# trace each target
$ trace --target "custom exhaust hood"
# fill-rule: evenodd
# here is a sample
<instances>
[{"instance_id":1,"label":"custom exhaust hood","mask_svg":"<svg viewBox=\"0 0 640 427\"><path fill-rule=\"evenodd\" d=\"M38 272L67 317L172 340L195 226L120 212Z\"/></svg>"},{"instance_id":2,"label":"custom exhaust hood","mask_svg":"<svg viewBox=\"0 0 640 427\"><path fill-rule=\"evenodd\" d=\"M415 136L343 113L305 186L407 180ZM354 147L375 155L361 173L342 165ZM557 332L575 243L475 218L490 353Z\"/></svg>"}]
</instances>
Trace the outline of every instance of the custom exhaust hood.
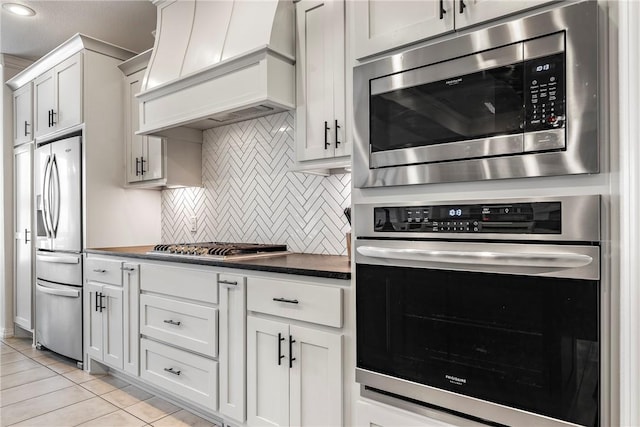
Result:
<instances>
[{"instance_id":1,"label":"custom exhaust hood","mask_svg":"<svg viewBox=\"0 0 640 427\"><path fill-rule=\"evenodd\" d=\"M136 95L140 104L140 134L161 134L166 129L183 126L199 129L205 129L295 108L295 84L294 7L292 0L160 0L154 2L158 9L158 21L156 38L151 58L143 81L141 93Z\"/></svg>"}]
</instances>

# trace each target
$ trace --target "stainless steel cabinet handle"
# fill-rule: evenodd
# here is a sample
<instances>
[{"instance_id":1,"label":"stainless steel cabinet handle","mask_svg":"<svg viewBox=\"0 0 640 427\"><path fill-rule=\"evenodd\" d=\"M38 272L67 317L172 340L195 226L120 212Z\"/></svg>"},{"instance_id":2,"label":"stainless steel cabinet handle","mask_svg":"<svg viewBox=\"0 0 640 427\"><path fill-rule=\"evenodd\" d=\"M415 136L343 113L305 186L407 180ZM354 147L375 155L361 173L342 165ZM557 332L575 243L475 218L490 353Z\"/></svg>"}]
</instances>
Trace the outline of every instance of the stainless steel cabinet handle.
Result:
<instances>
[{"instance_id":1,"label":"stainless steel cabinet handle","mask_svg":"<svg viewBox=\"0 0 640 427\"><path fill-rule=\"evenodd\" d=\"M164 368L164 372L165 371L172 374L180 376L182 371L178 370L177 371L172 368Z\"/></svg>"},{"instance_id":2,"label":"stainless steel cabinet handle","mask_svg":"<svg viewBox=\"0 0 640 427\"><path fill-rule=\"evenodd\" d=\"M275 298L274 296L273 301L274 301L286 303L293 304L297 304L300 302L296 299L291 300L293 299L279 298Z\"/></svg>"},{"instance_id":3,"label":"stainless steel cabinet handle","mask_svg":"<svg viewBox=\"0 0 640 427\"><path fill-rule=\"evenodd\" d=\"M166 320L163 320L163 322L169 324L177 326L179 326L181 325L181 321L174 321L170 319Z\"/></svg>"},{"instance_id":4,"label":"stainless steel cabinet handle","mask_svg":"<svg viewBox=\"0 0 640 427\"><path fill-rule=\"evenodd\" d=\"M51 113L51 126L57 125L56 124L56 122L54 118L57 114L52 108Z\"/></svg>"},{"instance_id":5,"label":"stainless steel cabinet handle","mask_svg":"<svg viewBox=\"0 0 640 427\"><path fill-rule=\"evenodd\" d=\"M136 270L134 267L127 267L123 266L122 268L121 266L121 270L129 272L132 272Z\"/></svg>"},{"instance_id":6,"label":"stainless steel cabinet handle","mask_svg":"<svg viewBox=\"0 0 640 427\"><path fill-rule=\"evenodd\" d=\"M29 230L25 228L24 233L24 243L26 244L32 240L28 239L28 235L30 232L31 231L27 231Z\"/></svg>"},{"instance_id":7,"label":"stainless steel cabinet handle","mask_svg":"<svg viewBox=\"0 0 640 427\"><path fill-rule=\"evenodd\" d=\"M28 131L28 126L30 126L30 125L26 120L24 123L24 136L27 136L31 133L29 132Z\"/></svg>"},{"instance_id":8,"label":"stainless steel cabinet handle","mask_svg":"<svg viewBox=\"0 0 640 427\"><path fill-rule=\"evenodd\" d=\"M105 273L108 271L104 269L93 269L94 272L99 273Z\"/></svg>"},{"instance_id":9,"label":"stainless steel cabinet handle","mask_svg":"<svg viewBox=\"0 0 640 427\"><path fill-rule=\"evenodd\" d=\"M237 286L239 282L235 281L219 280L218 283L220 284L232 286Z\"/></svg>"}]
</instances>

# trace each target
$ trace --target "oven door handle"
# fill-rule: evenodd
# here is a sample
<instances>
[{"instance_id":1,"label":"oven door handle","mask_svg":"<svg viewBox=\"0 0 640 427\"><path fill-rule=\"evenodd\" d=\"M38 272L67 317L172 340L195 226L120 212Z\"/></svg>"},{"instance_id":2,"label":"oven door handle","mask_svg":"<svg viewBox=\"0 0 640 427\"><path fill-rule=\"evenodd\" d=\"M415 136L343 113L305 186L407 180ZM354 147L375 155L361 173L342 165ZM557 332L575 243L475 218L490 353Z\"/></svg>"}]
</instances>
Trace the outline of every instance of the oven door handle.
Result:
<instances>
[{"instance_id":1,"label":"oven door handle","mask_svg":"<svg viewBox=\"0 0 640 427\"><path fill-rule=\"evenodd\" d=\"M357 248L357 252L364 256L376 258L437 263L503 266L534 267L575 268L589 265L594 261L590 255L572 253L512 252L480 251L462 251L384 248L369 246L362 246Z\"/></svg>"}]
</instances>

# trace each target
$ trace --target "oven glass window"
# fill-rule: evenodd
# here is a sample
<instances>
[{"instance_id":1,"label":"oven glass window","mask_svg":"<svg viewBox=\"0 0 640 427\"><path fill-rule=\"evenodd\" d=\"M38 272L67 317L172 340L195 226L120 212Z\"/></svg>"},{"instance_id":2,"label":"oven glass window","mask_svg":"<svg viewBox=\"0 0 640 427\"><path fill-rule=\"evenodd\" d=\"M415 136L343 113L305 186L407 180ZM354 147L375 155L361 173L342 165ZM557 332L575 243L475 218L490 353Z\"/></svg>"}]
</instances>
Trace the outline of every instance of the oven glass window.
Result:
<instances>
[{"instance_id":1,"label":"oven glass window","mask_svg":"<svg viewBox=\"0 0 640 427\"><path fill-rule=\"evenodd\" d=\"M444 143L519 133L523 131L525 111L524 106L524 64L515 64L438 81L370 96L370 131L371 151L375 152L424 146L436 145Z\"/></svg>"},{"instance_id":2,"label":"oven glass window","mask_svg":"<svg viewBox=\"0 0 640 427\"><path fill-rule=\"evenodd\" d=\"M357 365L361 368L583 425L593 426L598 424L599 378L599 283L595 281L496 274L365 265L359 264L357 268Z\"/></svg>"}]
</instances>

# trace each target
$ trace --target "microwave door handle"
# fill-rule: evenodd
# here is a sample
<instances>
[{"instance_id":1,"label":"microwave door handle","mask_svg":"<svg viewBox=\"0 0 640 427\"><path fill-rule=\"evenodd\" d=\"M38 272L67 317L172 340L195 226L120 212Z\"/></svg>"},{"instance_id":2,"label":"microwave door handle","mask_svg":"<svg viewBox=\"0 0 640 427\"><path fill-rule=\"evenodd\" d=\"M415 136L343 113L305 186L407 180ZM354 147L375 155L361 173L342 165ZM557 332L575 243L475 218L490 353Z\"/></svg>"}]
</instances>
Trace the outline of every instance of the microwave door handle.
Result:
<instances>
[{"instance_id":1,"label":"microwave door handle","mask_svg":"<svg viewBox=\"0 0 640 427\"><path fill-rule=\"evenodd\" d=\"M463 251L408 249L382 248L370 246L362 246L357 248L357 252L363 256L393 260L418 261L418 262L477 265L494 266L574 268L586 266L593 262L593 258L588 255L572 253L558 253L526 252L520 253L485 251Z\"/></svg>"}]
</instances>

